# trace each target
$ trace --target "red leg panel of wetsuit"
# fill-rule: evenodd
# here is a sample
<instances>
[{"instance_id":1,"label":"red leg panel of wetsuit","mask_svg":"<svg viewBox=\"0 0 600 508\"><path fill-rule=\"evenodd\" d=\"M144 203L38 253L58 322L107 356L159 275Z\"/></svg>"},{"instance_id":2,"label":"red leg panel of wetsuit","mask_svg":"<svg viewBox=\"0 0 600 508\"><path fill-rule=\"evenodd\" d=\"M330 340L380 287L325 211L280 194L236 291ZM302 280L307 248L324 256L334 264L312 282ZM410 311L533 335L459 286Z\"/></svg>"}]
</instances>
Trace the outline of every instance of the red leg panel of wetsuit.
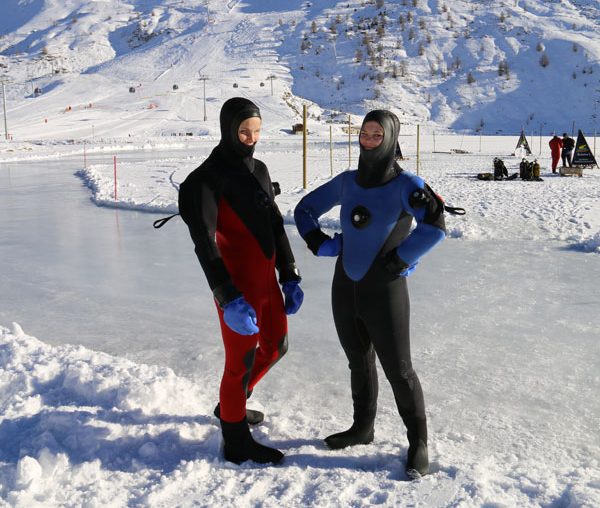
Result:
<instances>
[{"instance_id":1,"label":"red leg panel of wetsuit","mask_svg":"<svg viewBox=\"0 0 600 508\"><path fill-rule=\"evenodd\" d=\"M217 305L225 351L225 366L220 388L220 418L228 422L239 422L245 417L247 394L265 374L273 364L285 354L287 347L287 323L281 291L277 282L275 268L275 255L270 259L266 258L257 241L226 201L222 200L219 204L217 231L217 244L224 262L233 282L256 312L259 332L251 336L239 335L228 327L223 320L223 312Z\"/></svg>"}]
</instances>

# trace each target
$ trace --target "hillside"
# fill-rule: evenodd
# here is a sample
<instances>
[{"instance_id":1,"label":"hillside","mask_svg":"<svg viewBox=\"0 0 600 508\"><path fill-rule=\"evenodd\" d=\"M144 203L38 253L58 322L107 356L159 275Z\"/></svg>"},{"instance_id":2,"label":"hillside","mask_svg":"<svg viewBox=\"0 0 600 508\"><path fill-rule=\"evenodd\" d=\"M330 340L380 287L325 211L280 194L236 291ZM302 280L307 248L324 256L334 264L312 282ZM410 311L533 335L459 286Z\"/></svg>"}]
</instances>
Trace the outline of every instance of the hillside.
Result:
<instances>
[{"instance_id":1,"label":"hillside","mask_svg":"<svg viewBox=\"0 0 600 508\"><path fill-rule=\"evenodd\" d=\"M492 134L514 134L522 130L547 134L580 128L591 135L595 130L600 90L600 6L596 0L567 1L515 0L496 1L356 0L351 1L201 0L2 0L7 13L0 22L0 75L4 75L10 133L14 139L45 138L63 139L104 136L152 136L178 133L217 134L216 116L222 100L235 94L255 98L278 129L300 119L301 104L308 104L312 120L345 119L348 113L359 116L374 108L389 108L398 113L405 125L420 124L430 129Z\"/></svg>"}]
</instances>

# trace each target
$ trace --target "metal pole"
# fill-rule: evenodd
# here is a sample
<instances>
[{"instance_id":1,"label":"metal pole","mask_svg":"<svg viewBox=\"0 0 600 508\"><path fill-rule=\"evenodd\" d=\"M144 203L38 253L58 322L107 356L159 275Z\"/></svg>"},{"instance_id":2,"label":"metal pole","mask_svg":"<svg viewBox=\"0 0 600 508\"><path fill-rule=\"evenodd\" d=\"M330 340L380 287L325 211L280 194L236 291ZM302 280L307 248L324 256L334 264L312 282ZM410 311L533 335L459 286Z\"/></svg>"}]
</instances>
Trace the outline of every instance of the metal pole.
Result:
<instances>
[{"instance_id":1,"label":"metal pole","mask_svg":"<svg viewBox=\"0 0 600 508\"><path fill-rule=\"evenodd\" d=\"M540 128L539 145L539 154L541 157L542 143L542 124L540 124Z\"/></svg>"},{"instance_id":2,"label":"metal pole","mask_svg":"<svg viewBox=\"0 0 600 508\"><path fill-rule=\"evenodd\" d=\"M335 62L337 66L337 61L336 42L336 35L332 35L332 37L331 37L333 49Z\"/></svg>"},{"instance_id":3,"label":"metal pole","mask_svg":"<svg viewBox=\"0 0 600 508\"><path fill-rule=\"evenodd\" d=\"M113 159L114 163L114 200L117 201L117 159L115 155Z\"/></svg>"},{"instance_id":4,"label":"metal pole","mask_svg":"<svg viewBox=\"0 0 600 508\"><path fill-rule=\"evenodd\" d=\"M267 77L266 79L270 81L270 86L271 96L273 96L273 80L277 77L272 74L268 76Z\"/></svg>"},{"instance_id":5,"label":"metal pole","mask_svg":"<svg viewBox=\"0 0 600 508\"><path fill-rule=\"evenodd\" d=\"M333 174L333 153L332 134L332 127L330 124L330 130L329 128L330 134L330 175L332 178Z\"/></svg>"},{"instance_id":6,"label":"metal pole","mask_svg":"<svg viewBox=\"0 0 600 508\"><path fill-rule=\"evenodd\" d=\"M207 120L206 107L206 81L208 77L203 75L199 75L199 80L203 81L203 118L205 122Z\"/></svg>"},{"instance_id":7,"label":"metal pole","mask_svg":"<svg viewBox=\"0 0 600 508\"><path fill-rule=\"evenodd\" d=\"M3 105L4 120L5 138L7 141L9 138L7 123L6 102L5 82L3 79L2 84Z\"/></svg>"},{"instance_id":8,"label":"metal pole","mask_svg":"<svg viewBox=\"0 0 600 508\"><path fill-rule=\"evenodd\" d=\"M307 189L307 107L305 103L303 106L303 189Z\"/></svg>"},{"instance_id":9,"label":"metal pole","mask_svg":"<svg viewBox=\"0 0 600 508\"><path fill-rule=\"evenodd\" d=\"M530 136L531 141L530 150L530 155L533 155L533 150L534 130L532 126L532 130Z\"/></svg>"},{"instance_id":10,"label":"metal pole","mask_svg":"<svg viewBox=\"0 0 600 508\"><path fill-rule=\"evenodd\" d=\"M349 162L348 166L350 169L351 165L351 121L351 117L352 116L348 115L348 154Z\"/></svg>"},{"instance_id":11,"label":"metal pole","mask_svg":"<svg viewBox=\"0 0 600 508\"><path fill-rule=\"evenodd\" d=\"M416 163L416 174L419 175L419 168L420 156L419 152L420 148L420 125L417 125L417 144Z\"/></svg>"}]
</instances>

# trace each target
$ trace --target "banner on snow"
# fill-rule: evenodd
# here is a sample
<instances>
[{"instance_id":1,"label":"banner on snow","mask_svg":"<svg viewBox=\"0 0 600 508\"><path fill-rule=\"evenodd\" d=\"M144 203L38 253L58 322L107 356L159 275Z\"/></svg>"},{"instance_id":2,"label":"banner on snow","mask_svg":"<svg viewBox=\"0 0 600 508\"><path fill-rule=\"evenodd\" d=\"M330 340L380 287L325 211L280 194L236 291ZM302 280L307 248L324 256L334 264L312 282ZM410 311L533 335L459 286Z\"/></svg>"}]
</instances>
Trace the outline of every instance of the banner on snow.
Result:
<instances>
[{"instance_id":1,"label":"banner on snow","mask_svg":"<svg viewBox=\"0 0 600 508\"><path fill-rule=\"evenodd\" d=\"M590 149L588 144L581 130L579 129L573 157L572 162L573 166L590 166L588 167L598 166L596 161L594 155Z\"/></svg>"}]
</instances>

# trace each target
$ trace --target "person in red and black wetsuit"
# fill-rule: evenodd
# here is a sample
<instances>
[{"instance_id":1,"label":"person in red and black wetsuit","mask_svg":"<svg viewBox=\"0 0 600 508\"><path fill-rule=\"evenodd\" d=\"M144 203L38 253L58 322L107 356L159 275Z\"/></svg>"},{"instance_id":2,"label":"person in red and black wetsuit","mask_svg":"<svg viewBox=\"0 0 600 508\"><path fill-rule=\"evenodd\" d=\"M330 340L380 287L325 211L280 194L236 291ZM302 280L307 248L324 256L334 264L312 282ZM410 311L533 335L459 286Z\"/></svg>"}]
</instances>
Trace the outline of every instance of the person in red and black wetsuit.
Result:
<instances>
[{"instance_id":1,"label":"person in red and black wetsuit","mask_svg":"<svg viewBox=\"0 0 600 508\"><path fill-rule=\"evenodd\" d=\"M225 367L221 383L219 401L214 413L220 418L224 444L224 459L237 463L249 460L261 463L277 463L284 457L280 451L255 442L248 427L249 423L261 423L263 413L246 409L246 400L257 383L287 351L287 315L297 312L303 300L303 293L299 285L301 278L295 264L280 212L274 201L274 189L266 165L253 157L255 146L260 136L261 120L259 108L252 102L243 98L232 98L225 102L220 113L221 140L206 160L185 179L179 190L179 213L188 226L200 262L215 298L225 350Z\"/></svg>"}]
</instances>

